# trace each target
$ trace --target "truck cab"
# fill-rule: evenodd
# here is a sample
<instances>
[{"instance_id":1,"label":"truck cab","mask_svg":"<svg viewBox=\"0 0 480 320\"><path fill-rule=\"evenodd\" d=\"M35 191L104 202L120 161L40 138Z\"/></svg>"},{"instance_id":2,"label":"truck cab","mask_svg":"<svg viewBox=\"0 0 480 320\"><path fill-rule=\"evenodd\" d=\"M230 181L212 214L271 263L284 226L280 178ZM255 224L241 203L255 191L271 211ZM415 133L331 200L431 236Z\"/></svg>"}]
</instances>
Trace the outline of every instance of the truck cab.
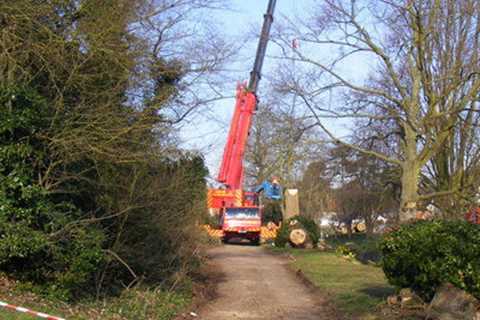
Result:
<instances>
[{"instance_id":1,"label":"truck cab","mask_svg":"<svg viewBox=\"0 0 480 320\"><path fill-rule=\"evenodd\" d=\"M233 238L248 239L254 244L259 244L260 240L261 226L261 211L259 207L251 206L253 207L236 207L224 208L221 220L221 224L223 232L223 242L227 242Z\"/></svg>"}]
</instances>

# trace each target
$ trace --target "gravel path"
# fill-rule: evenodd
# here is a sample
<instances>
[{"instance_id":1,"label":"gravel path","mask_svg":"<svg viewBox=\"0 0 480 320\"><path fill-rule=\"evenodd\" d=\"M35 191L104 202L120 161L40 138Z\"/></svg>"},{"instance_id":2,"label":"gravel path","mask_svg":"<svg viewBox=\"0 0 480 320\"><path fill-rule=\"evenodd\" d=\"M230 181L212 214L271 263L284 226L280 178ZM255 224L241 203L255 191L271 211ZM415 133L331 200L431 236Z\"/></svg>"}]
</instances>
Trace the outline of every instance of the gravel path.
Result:
<instances>
[{"instance_id":1,"label":"gravel path","mask_svg":"<svg viewBox=\"0 0 480 320\"><path fill-rule=\"evenodd\" d=\"M334 314L323 298L305 285L296 274L287 268L287 259L268 253L264 248L251 246L231 245L226 245L209 250L212 261L212 267L217 269L223 275L219 280L216 297L201 308L198 319L209 320L249 319L253 320L280 319L313 320L335 319Z\"/></svg>"}]
</instances>

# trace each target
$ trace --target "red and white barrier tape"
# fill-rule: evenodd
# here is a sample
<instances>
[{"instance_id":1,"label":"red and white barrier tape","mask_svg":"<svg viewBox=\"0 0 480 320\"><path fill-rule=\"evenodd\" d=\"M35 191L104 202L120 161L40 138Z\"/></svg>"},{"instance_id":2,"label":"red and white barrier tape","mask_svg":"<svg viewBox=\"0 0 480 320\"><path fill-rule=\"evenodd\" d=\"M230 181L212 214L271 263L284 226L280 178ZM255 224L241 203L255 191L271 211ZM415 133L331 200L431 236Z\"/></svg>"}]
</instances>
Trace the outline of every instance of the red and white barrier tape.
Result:
<instances>
[{"instance_id":1,"label":"red and white barrier tape","mask_svg":"<svg viewBox=\"0 0 480 320\"><path fill-rule=\"evenodd\" d=\"M16 306L0 301L0 308L3 308L32 315L41 318L49 320L66 320L64 319L59 317L51 316L47 314L30 310L26 308Z\"/></svg>"}]
</instances>

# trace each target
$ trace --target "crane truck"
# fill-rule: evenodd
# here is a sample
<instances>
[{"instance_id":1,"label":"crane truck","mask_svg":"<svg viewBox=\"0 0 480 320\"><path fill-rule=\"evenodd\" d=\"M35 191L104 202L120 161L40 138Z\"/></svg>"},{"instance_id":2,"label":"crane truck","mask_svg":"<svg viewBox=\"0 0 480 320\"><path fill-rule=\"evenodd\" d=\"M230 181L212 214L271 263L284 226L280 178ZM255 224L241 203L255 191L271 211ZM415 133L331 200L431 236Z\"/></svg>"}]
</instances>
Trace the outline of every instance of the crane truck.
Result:
<instances>
[{"instance_id":1,"label":"crane truck","mask_svg":"<svg viewBox=\"0 0 480 320\"><path fill-rule=\"evenodd\" d=\"M260 243L261 225L261 207L259 206L256 192L248 192L243 189L244 171L243 160L248 138L258 101L256 93L261 76L261 71L266 51L271 27L273 20L273 15L277 0L269 0L256 53L253 69L250 74L248 85L242 84L237 85L235 110L231 122L229 131L217 180L223 187L209 190L207 195L208 207L217 211L220 226L223 232L223 241L228 242L231 238L238 237L247 239L256 244Z\"/></svg>"}]
</instances>

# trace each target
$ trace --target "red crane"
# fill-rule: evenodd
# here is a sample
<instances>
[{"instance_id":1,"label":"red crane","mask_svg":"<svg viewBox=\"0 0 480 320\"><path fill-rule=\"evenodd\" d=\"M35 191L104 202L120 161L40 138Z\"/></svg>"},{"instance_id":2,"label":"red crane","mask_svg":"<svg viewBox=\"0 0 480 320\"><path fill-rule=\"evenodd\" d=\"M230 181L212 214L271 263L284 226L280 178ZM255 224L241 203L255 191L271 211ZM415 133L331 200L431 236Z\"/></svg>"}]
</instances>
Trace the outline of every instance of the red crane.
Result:
<instances>
[{"instance_id":1,"label":"red crane","mask_svg":"<svg viewBox=\"0 0 480 320\"><path fill-rule=\"evenodd\" d=\"M253 69L250 75L248 86L242 85L237 86L235 110L232 119L217 181L224 185L225 189L210 189L208 195L208 208L218 209L224 234L224 239L240 235L255 242L259 241L261 221L260 208L254 204L254 193L243 192L244 167L243 162L247 142L258 100L256 94L266 51L271 27L273 20L273 14L276 4L276 0L269 0L258 45Z\"/></svg>"}]
</instances>

